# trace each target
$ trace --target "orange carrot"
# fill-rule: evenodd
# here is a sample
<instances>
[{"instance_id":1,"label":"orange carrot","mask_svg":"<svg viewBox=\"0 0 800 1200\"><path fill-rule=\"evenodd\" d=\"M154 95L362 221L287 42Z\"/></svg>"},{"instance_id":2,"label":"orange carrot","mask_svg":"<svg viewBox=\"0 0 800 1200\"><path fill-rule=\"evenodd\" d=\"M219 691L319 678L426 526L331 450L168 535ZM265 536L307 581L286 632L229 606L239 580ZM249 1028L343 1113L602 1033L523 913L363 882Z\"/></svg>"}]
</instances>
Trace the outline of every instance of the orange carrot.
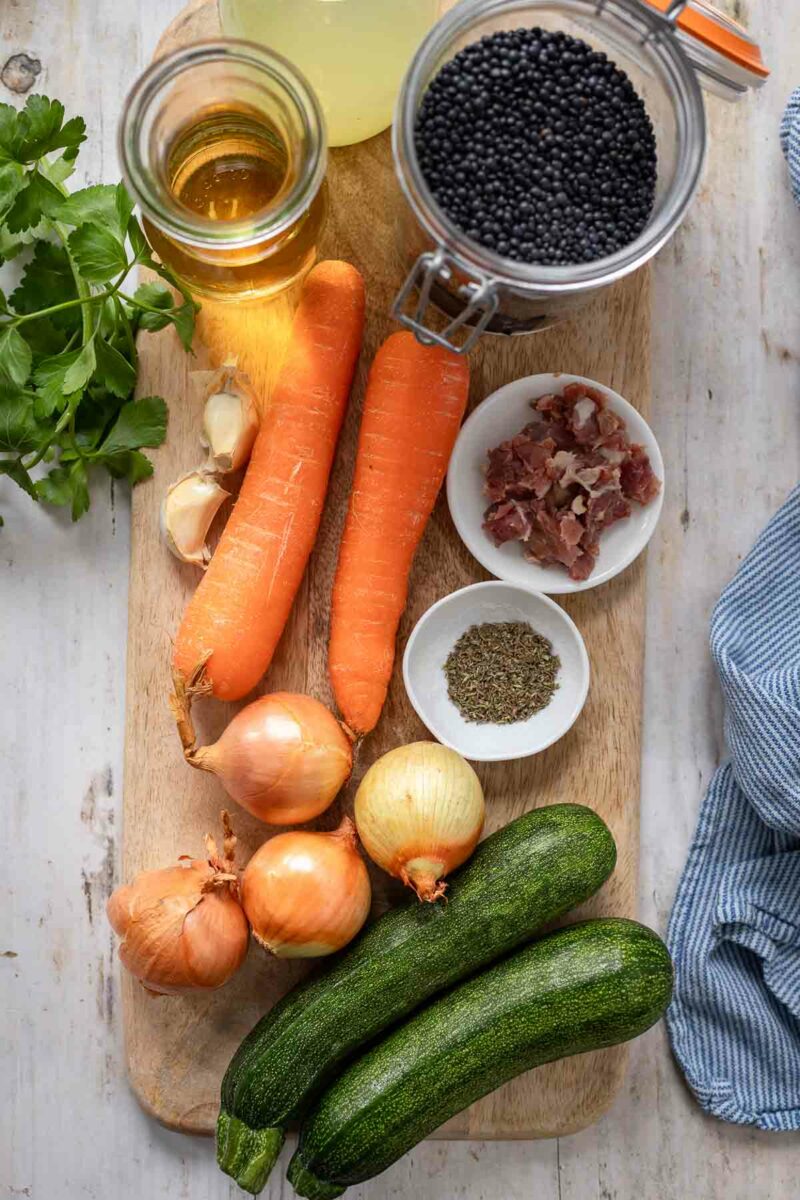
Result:
<instances>
[{"instance_id":1,"label":"orange carrot","mask_svg":"<svg viewBox=\"0 0 800 1200\"><path fill-rule=\"evenodd\" d=\"M237 700L251 691L268 668L285 625L318 530L336 443L346 406L363 333L365 302L363 278L351 264L330 260L319 264L307 277L293 323L287 355L256 440L241 492L208 568L188 606L176 639L173 664L178 680L196 682L198 665L205 663L201 688L224 700Z\"/></svg>"},{"instance_id":2,"label":"orange carrot","mask_svg":"<svg viewBox=\"0 0 800 1200\"><path fill-rule=\"evenodd\" d=\"M420 345L410 332L392 334L379 350L370 372L360 432L354 479L339 556L332 601L329 669L336 700L345 724L356 734L368 733L378 721L392 673L397 627L406 603L408 578L412 560L439 492L467 402L469 375L467 361L440 347Z\"/></svg>"}]
</instances>

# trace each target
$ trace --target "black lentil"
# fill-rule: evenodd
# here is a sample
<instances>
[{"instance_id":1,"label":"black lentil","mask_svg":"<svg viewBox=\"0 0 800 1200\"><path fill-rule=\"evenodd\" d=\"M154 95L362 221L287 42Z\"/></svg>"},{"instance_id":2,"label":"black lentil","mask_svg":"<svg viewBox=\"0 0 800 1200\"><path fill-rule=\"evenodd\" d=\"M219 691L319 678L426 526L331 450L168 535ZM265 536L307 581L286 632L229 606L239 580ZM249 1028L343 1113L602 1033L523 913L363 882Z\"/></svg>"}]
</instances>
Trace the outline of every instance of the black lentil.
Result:
<instances>
[{"instance_id":1,"label":"black lentil","mask_svg":"<svg viewBox=\"0 0 800 1200\"><path fill-rule=\"evenodd\" d=\"M440 69L425 93L417 118L415 141L420 167L438 205L469 238L512 260L552 265L588 262L617 251L634 240L646 225L654 203L657 158L653 127L642 100L625 73L603 53L568 35L535 27L491 34L466 47Z\"/></svg>"}]
</instances>

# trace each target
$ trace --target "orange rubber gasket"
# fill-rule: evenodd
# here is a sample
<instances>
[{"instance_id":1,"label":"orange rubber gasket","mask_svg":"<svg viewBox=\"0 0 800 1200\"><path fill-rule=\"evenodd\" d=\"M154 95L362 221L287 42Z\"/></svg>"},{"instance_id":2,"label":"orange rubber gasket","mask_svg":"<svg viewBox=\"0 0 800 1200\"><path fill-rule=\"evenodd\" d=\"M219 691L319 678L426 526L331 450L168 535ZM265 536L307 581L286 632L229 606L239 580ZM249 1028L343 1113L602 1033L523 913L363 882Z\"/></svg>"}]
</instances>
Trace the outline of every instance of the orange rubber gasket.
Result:
<instances>
[{"instance_id":1,"label":"orange rubber gasket","mask_svg":"<svg viewBox=\"0 0 800 1200\"><path fill-rule=\"evenodd\" d=\"M677 24L679 28L720 53L733 62L753 72L763 78L767 77L770 73L763 60L760 47L749 39L743 29L743 36L717 23L712 16L696 8L687 6L678 17ZM668 9L670 0L645 0L648 4L662 12ZM709 10L713 6L705 5Z\"/></svg>"}]
</instances>

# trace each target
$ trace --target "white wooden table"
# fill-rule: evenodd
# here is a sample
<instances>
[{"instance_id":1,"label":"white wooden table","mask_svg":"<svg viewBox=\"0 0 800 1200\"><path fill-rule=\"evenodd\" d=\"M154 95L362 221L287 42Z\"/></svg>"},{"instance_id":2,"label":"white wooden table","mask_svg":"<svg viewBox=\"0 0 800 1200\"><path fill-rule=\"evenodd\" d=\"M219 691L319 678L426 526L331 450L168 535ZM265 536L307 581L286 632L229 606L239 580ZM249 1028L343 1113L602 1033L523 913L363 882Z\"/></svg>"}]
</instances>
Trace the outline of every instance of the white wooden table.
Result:
<instances>
[{"instance_id":1,"label":"white wooden table","mask_svg":"<svg viewBox=\"0 0 800 1200\"><path fill-rule=\"evenodd\" d=\"M127 1088L122 1061L117 964L103 906L117 878L130 504L125 491L106 482L95 489L91 513L74 528L59 514L37 511L27 498L2 487L6 527L0 534L0 784L5 848L0 909L0 1130L0 1197L29 1196L39 1200L133 1200L162 1197L210 1200L242 1194L215 1169L212 1144L167 1133L142 1115ZM711 149L702 192L682 230L657 262L654 313L654 424L668 468L664 515L650 554L642 825L641 918L663 932L702 793L723 752L720 703L706 647L710 607L767 519L800 475L800 213L791 202L778 143L779 116L789 91L800 82L800 7L792 0L730 0L729 9L755 31L774 74L762 92L738 106L708 101ZM351 1191L353 1200L760 1200L785 1200L800 1193L800 1138L733 1127L705 1117L685 1089L658 1028L635 1043L628 1082L612 1111L595 1127L569 1139L539 1143L427 1143L374 1182ZM42 62L36 86L88 118L90 138L79 159L87 182L116 180L115 127L123 96L182 0L4 0L0 5L0 65L21 50ZM290 1190L277 1170L264 1196L289 1200ZM0 83L0 102L15 99Z\"/></svg>"}]
</instances>

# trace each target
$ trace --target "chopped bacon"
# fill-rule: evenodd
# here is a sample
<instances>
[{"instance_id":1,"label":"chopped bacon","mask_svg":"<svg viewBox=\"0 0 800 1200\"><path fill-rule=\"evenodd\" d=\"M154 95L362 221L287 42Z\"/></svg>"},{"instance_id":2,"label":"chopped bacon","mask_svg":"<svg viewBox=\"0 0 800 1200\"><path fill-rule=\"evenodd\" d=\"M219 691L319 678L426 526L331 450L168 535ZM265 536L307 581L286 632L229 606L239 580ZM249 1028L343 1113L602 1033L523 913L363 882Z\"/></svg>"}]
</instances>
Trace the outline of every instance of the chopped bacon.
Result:
<instances>
[{"instance_id":1,"label":"chopped bacon","mask_svg":"<svg viewBox=\"0 0 800 1200\"><path fill-rule=\"evenodd\" d=\"M629 456L621 467L621 481L623 494L644 506L659 493L661 485L659 480L655 477L648 457L643 447L637 444L632 444L629 448Z\"/></svg>"},{"instance_id":2,"label":"chopped bacon","mask_svg":"<svg viewBox=\"0 0 800 1200\"><path fill-rule=\"evenodd\" d=\"M525 506L518 502L508 501L491 507L487 512L484 527L498 546L512 540L527 540L531 532L532 523Z\"/></svg>"},{"instance_id":3,"label":"chopped bacon","mask_svg":"<svg viewBox=\"0 0 800 1200\"><path fill-rule=\"evenodd\" d=\"M592 572L599 550L599 533L614 523L631 515L631 501L645 506L661 489L643 446L629 443L624 420L608 406L604 394L576 382L566 386L560 394L545 395L532 402L533 418L520 433L488 452L485 492L491 504L485 514L484 528L498 545L517 539L523 543L525 557L542 565L558 564L567 569L572 579L585 580Z\"/></svg>"},{"instance_id":4,"label":"chopped bacon","mask_svg":"<svg viewBox=\"0 0 800 1200\"><path fill-rule=\"evenodd\" d=\"M566 424L554 416L548 415L545 411L536 410L533 418L524 428L523 433L537 441L542 441L546 439L552 439L558 449L567 449L574 444L574 440Z\"/></svg>"},{"instance_id":5,"label":"chopped bacon","mask_svg":"<svg viewBox=\"0 0 800 1200\"><path fill-rule=\"evenodd\" d=\"M549 489L552 481L548 468L556 444L548 437L537 442L523 432L490 451L486 475L485 493L493 503L510 498L527 499L532 494L540 497L545 495Z\"/></svg>"},{"instance_id":6,"label":"chopped bacon","mask_svg":"<svg viewBox=\"0 0 800 1200\"><path fill-rule=\"evenodd\" d=\"M620 439L623 447L627 440L624 433L625 429L625 422L619 415L607 407L602 407L597 414L597 424L602 446L609 445L613 442L613 436L619 432L622 435Z\"/></svg>"},{"instance_id":7,"label":"chopped bacon","mask_svg":"<svg viewBox=\"0 0 800 1200\"><path fill-rule=\"evenodd\" d=\"M617 521L629 517L632 511L630 503L619 490L610 490L591 497L587 505L587 527L591 525L598 532L608 527Z\"/></svg>"},{"instance_id":8,"label":"chopped bacon","mask_svg":"<svg viewBox=\"0 0 800 1200\"><path fill-rule=\"evenodd\" d=\"M570 427L577 445L592 447L599 441L600 435L598 420L598 410L593 400L585 396L576 402L572 412Z\"/></svg>"}]
</instances>

